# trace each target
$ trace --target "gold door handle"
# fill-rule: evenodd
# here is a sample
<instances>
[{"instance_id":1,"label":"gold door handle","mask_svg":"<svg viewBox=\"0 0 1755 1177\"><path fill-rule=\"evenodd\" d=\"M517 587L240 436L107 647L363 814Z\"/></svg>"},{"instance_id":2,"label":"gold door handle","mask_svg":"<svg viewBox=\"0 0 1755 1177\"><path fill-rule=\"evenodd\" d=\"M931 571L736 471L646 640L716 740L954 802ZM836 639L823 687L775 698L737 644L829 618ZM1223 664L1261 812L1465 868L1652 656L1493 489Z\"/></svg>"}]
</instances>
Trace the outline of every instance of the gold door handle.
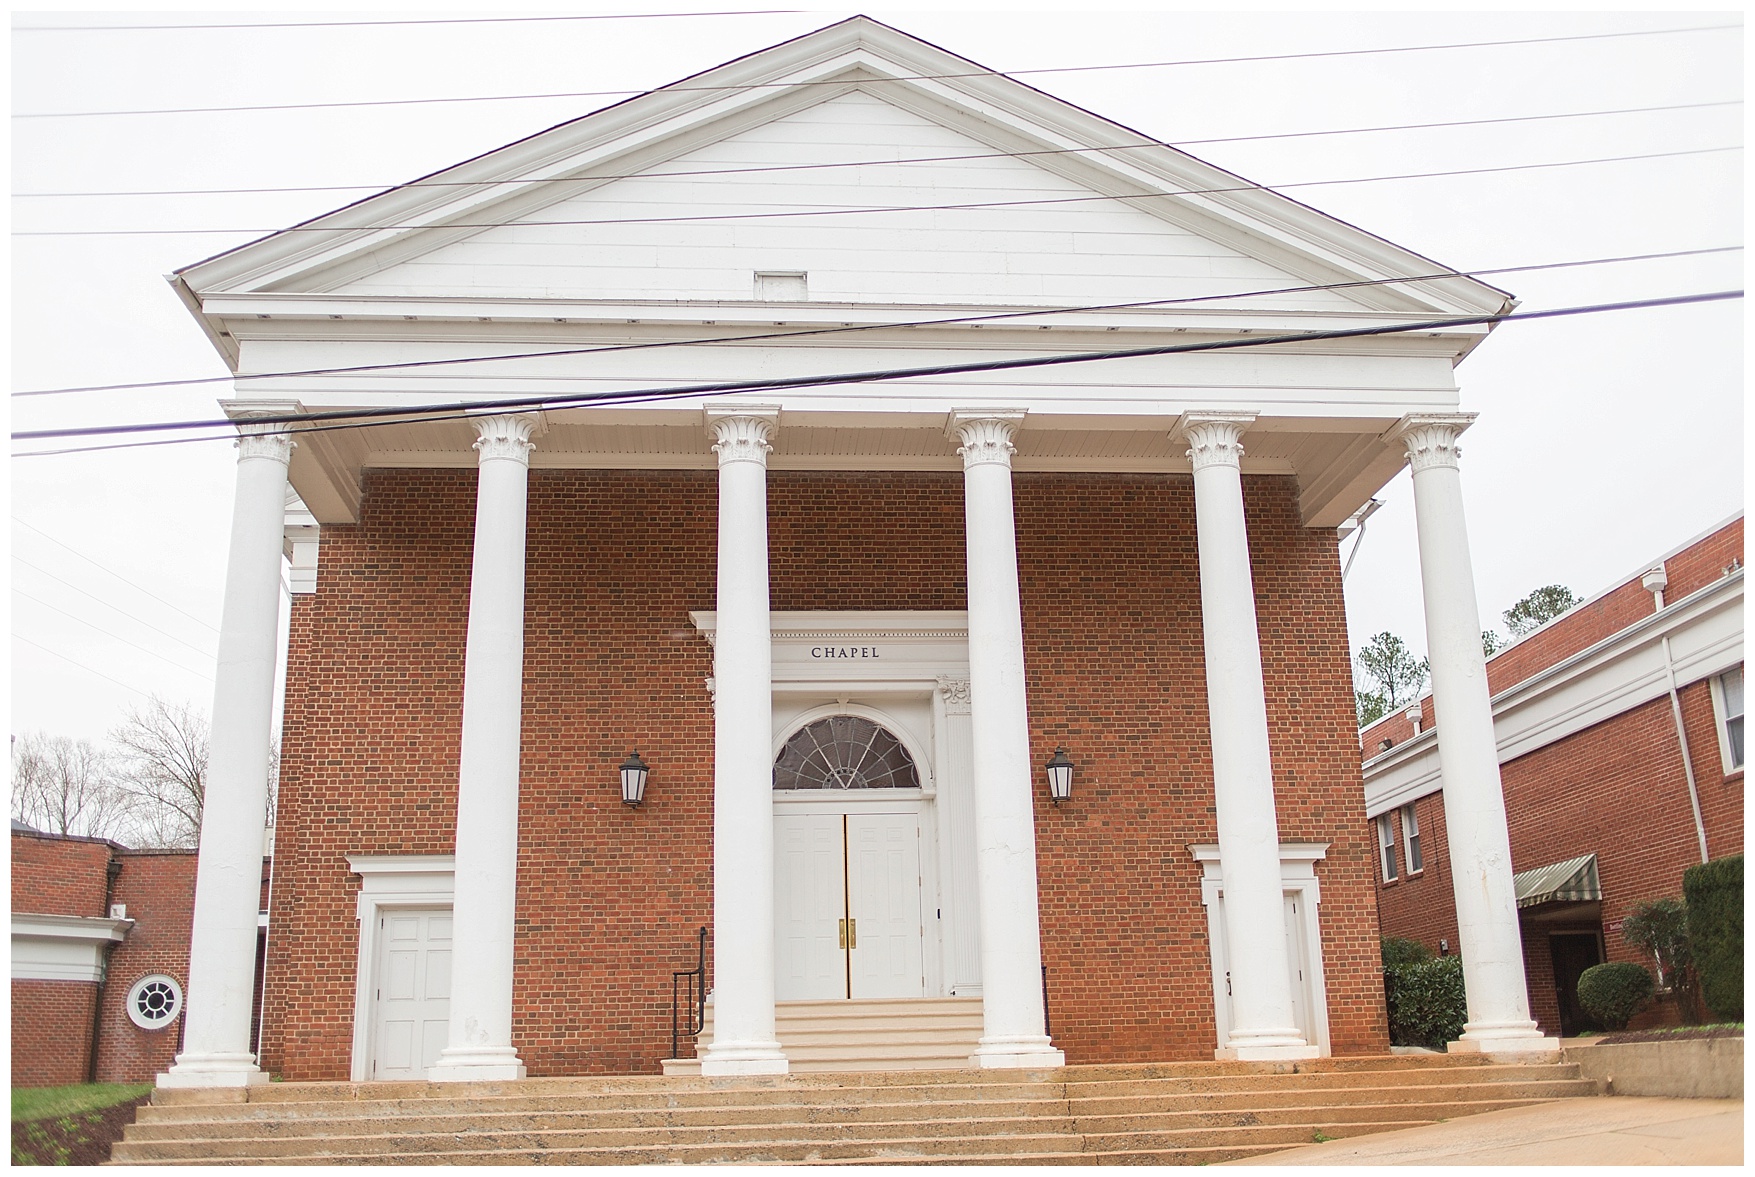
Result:
<instances>
[{"instance_id":1,"label":"gold door handle","mask_svg":"<svg viewBox=\"0 0 1755 1177\"><path fill-rule=\"evenodd\" d=\"M845 950L848 946L848 922L845 918L838 921L838 949Z\"/></svg>"},{"instance_id":2,"label":"gold door handle","mask_svg":"<svg viewBox=\"0 0 1755 1177\"><path fill-rule=\"evenodd\" d=\"M857 949L857 922L855 918L850 918L846 921L847 929L847 947L850 949Z\"/></svg>"}]
</instances>

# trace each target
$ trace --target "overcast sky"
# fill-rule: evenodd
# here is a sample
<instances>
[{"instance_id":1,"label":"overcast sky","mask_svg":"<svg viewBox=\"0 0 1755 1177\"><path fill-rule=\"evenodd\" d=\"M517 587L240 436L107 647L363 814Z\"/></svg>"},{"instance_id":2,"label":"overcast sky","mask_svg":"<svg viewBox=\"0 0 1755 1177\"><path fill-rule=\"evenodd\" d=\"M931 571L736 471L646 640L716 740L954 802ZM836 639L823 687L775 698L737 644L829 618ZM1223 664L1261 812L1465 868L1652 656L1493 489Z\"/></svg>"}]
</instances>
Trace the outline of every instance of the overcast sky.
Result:
<instances>
[{"instance_id":1,"label":"overcast sky","mask_svg":"<svg viewBox=\"0 0 1755 1177\"><path fill-rule=\"evenodd\" d=\"M1742 35L1738 13L1186 13L934 12L873 8L866 13L1003 72L1739 25L1731 29L1398 53L1021 75L1021 80L1202 157L1451 266L1468 270L1741 245L1743 163L1741 145ZM19 194L387 185L429 172L616 100L596 97L219 113L33 119L47 113L644 90L853 14L829 9L773 15L346 28L19 32L44 25L460 18L467 12L28 13L13 18L13 230L270 230L358 198L364 191L36 198ZM1464 408L1482 415L1464 439L1463 473L1483 626L1535 586L1558 582L1589 596L1739 510L1743 500L1742 302L1503 325L1459 369ZM150 693L209 709L235 459L229 443L211 443L12 461L12 729L100 738ZM226 370L161 276L254 237L254 232L13 238L13 390L223 376ZM1387 485L1346 584L1353 645L1388 629L1425 648L1407 473ZM1488 277L1533 309L1741 288L1741 253ZM210 416L224 385L12 399L14 429ZM1680 109L1453 127L1192 144L1197 140L1690 105ZM1478 169L1474 174L1307 186L1302 183ZM668 12L692 6L624 4L597 12ZM1524 165L1659 154L1559 168Z\"/></svg>"}]
</instances>

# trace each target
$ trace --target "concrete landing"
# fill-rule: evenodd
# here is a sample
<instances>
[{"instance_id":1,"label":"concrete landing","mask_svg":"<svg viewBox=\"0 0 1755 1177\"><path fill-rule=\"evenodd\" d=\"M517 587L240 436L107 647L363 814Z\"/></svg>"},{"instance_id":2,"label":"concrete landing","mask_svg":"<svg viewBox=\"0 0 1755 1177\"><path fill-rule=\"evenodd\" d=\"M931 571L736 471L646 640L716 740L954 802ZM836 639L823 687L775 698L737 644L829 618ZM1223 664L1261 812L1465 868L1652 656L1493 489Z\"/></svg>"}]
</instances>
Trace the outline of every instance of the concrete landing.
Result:
<instances>
[{"instance_id":1,"label":"concrete landing","mask_svg":"<svg viewBox=\"0 0 1755 1177\"><path fill-rule=\"evenodd\" d=\"M1311 1145L1223 1164L1263 1166L1514 1165L1594 1166L1671 1165L1742 1165L1744 1156L1742 1100L1606 1097L1567 1100L1482 1113L1458 1120Z\"/></svg>"}]
</instances>

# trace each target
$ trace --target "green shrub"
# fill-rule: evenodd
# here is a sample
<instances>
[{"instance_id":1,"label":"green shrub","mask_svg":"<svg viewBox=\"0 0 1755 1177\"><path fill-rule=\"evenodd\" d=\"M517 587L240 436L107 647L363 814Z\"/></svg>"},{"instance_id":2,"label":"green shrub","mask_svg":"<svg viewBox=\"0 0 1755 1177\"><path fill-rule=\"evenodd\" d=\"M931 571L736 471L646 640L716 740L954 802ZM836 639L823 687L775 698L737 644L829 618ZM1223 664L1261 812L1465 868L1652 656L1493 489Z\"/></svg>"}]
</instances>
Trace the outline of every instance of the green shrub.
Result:
<instances>
[{"instance_id":1,"label":"green shrub","mask_svg":"<svg viewBox=\"0 0 1755 1177\"><path fill-rule=\"evenodd\" d=\"M1611 1030L1624 1029L1629 1019L1649 1003L1655 992L1655 984L1649 971L1641 965L1627 962L1614 962L1592 966L1580 975L1577 990L1579 1003L1587 1013Z\"/></svg>"},{"instance_id":2,"label":"green shrub","mask_svg":"<svg viewBox=\"0 0 1755 1177\"><path fill-rule=\"evenodd\" d=\"M1689 938L1704 1002L1719 1020L1741 1021L1743 1014L1743 855L1736 855L1689 867L1683 877Z\"/></svg>"},{"instance_id":3,"label":"green shrub","mask_svg":"<svg viewBox=\"0 0 1755 1177\"><path fill-rule=\"evenodd\" d=\"M1423 1047L1443 1051L1447 1043L1460 1037L1467 1020L1466 996L1460 957L1451 956L1387 965L1384 970L1391 1042L1395 1045Z\"/></svg>"},{"instance_id":4,"label":"green shrub","mask_svg":"<svg viewBox=\"0 0 1755 1177\"><path fill-rule=\"evenodd\" d=\"M1420 942L1409 938L1386 937L1381 940L1381 953L1383 965L1387 966L1419 963L1433 959L1433 953Z\"/></svg>"}]
</instances>

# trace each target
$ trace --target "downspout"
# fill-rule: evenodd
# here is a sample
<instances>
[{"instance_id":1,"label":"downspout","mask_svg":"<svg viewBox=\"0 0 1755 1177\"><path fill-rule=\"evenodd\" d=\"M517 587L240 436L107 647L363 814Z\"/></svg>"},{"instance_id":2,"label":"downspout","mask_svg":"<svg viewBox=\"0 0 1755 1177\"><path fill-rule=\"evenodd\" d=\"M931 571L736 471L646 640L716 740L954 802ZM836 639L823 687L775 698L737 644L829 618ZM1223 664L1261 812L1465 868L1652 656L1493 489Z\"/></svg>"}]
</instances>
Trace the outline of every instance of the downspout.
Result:
<instances>
[{"instance_id":1,"label":"downspout","mask_svg":"<svg viewBox=\"0 0 1755 1177\"><path fill-rule=\"evenodd\" d=\"M104 950L104 969L98 981L95 996L87 1071L87 1082L95 1084L97 1080L103 1009L107 987L110 959L116 946L112 941ZM110 917L116 881L124 865L112 849L106 867L104 906L105 918Z\"/></svg>"},{"instance_id":2,"label":"downspout","mask_svg":"<svg viewBox=\"0 0 1755 1177\"><path fill-rule=\"evenodd\" d=\"M1661 640L1668 690L1686 778L1701 860L1705 862L1709 860L1708 848L1691 754L1688 744L1669 635L1665 633ZM1644 574L1641 585L1654 596L1656 611L1661 612L1665 606L1663 593L1667 585L1667 572L1661 564Z\"/></svg>"}]
</instances>

